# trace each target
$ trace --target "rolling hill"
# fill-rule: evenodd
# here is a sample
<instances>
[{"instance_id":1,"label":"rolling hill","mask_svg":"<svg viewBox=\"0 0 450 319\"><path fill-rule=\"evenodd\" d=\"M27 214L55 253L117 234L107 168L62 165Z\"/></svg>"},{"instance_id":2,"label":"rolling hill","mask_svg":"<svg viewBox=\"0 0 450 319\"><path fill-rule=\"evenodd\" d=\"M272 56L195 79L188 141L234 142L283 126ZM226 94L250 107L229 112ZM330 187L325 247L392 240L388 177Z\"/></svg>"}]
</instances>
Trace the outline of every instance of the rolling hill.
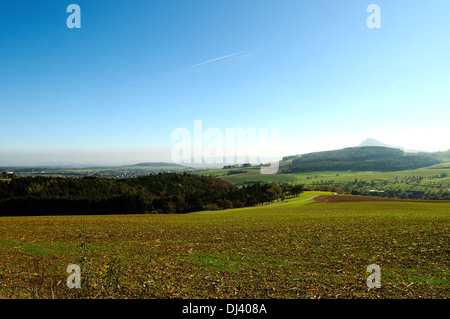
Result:
<instances>
[{"instance_id":1,"label":"rolling hill","mask_svg":"<svg viewBox=\"0 0 450 319\"><path fill-rule=\"evenodd\" d=\"M352 147L339 150L309 153L296 158L286 167L282 169L282 173L309 172L332 171L377 171L381 172L410 170L435 165L441 162L430 154L422 153L407 155L402 150L383 146L363 146L361 147Z\"/></svg>"},{"instance_id":2,"label":"rolling hill","mask_svg":"<svg viewBox=\"0 0 450 319\"><path fill-rule=\"evenodd\" d=\"M371 138L368 138L362 142L359 146L359 147L372 146L377 146L386 147L397 148L381 142L375 139Z\"/></svg>"}]
</instances>

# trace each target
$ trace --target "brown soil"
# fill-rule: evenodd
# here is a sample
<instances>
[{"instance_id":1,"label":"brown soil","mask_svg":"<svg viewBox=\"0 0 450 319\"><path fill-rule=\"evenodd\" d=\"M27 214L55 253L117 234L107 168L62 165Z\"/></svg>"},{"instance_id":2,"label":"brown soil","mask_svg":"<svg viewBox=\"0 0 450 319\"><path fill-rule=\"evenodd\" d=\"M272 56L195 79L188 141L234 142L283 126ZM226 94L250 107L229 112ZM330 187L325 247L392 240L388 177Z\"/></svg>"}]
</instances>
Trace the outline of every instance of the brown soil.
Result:
<instances>
[{"instance_id":1,"label":"brown soil","mask_svg":"<svg viewBox=\"0 0 450 319\"><path fill-rule=\"evenodd\" d=\"M367 196L343 195L320 195L313 200L317 203L334 203L357 202L410 202L441 203L450 203L450 201L439 200L428 200L396 199L386 198Z\"/></svg>"}]
</instances>

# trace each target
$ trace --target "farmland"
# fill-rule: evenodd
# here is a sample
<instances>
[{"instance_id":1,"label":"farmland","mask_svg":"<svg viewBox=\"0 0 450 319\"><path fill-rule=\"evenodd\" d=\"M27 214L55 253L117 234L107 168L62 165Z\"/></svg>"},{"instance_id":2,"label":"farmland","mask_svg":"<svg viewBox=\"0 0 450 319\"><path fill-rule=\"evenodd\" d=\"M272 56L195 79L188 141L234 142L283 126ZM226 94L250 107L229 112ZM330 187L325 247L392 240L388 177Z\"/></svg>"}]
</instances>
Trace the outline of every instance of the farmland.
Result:
<instances>
[{"instance_id":1,"label":"farmland","mask_svg":"<svg viewBox=\"0 0 450 319\"><path fill-rule=\"evenodd\" d=\"M390 172L362 172L340 171L330 171L302 173L274 174L265 176L260 174L260 168L254 168L246 169L246 173L228 175L229 169L202 171L195 174L207 176L212 175L223 179L234 184L241 184L255 182L301 182L311 186L313 183L322 181L322 183L332 182L343 183L357 179L367 181L392 181L397 180L397 183L400 184L400 180L415 177L421 177L425 180L423 185L430 184L440 185L441 180L445 184L450 184L450 164L440 164L432 168L427 168L414 170Z\"/></svg>"},{"instance_id":2,"label":"farmland","mask_svg":"<svg viewBox=\"0 0 450 319\"><path fill-rule=\"evenodd\" d=\"M304 185L308 188L319 190L328 190L357 195L374 195L393 198L408 198L450 200L450 152L422 153L406 153L398 149L385 147L354 147L337 150L318 152L284 157L279 163L278 174L266 175L260 173L260 166L242 165L224 166L222 170L212 170L195 173L202 175L217 177L236 185L243 185L261 182L268 183L299 183Z\"/></svg>"},{"instance_id":3,"label":"farmland","mask_svg":"<svg viewBox=\"0 0 450 319\"><path fill-rule=\"evenodd\" d=\"M332 171L262 175L259 168L246 168L244 173L236 174L228 174L232 169L213 170L200 172L196 174L207 176L214 176L236 185L242 185L260 182L273 183L271 182L294 183L300 183L308 187L333 186L340 188L345 192L357 191L362 194L366 194L371 190L382 190L386 192L391 191L396 195L400 192L413 191L419 191L427 193L428 197L435 199L434 197L450 192L450 164L446 163L431 167L412 170L389 172L371 172Z\"/></svg>"},{"instance_id":4,"label":"farmland","mask_svg":"<svg viewBox=\"0 0 450 319\"><path fill-rule=\"evenodd\" d=\"M305 192L295 200L279 204L191 214L147 215L1 217L0 297L6 298L302 298L449 298L449 245L450 203L434 202L382 201L378 202L364 201L359 202L338 200L347 196ZM66 285L68 264L78 264L82 269L82 289L68 289ZM378 264L381 269L381 289L368 290L366 267L371 264ZM338 199L331 202L314 201L300 201L316 195L326 195Z\"/></svg>"}]
</instances>

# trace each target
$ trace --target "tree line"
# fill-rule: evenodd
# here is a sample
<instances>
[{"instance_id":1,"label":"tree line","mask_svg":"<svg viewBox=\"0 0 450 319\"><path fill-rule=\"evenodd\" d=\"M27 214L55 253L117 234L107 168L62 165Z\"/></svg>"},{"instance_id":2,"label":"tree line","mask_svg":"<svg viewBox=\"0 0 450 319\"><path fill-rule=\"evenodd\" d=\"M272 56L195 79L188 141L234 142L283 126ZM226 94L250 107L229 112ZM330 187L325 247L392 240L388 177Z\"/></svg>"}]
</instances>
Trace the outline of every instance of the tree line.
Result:
<instances>
[{"instance_id":1,"label":"tree line","mask_svg":"<svg viewBox=\"0 0 450 319\"><path fill-rule=\"evenodd\" d=\"M134 178L114 179L91 177L78 178L46 177L41 176L35 177L14 178L9 181L0 182L0 215L53 215L76 214L100 214L185 213L197 211L236 208L272 202L286 197L299 195L303 190L303 185L269 183L260 183L238 187L220 179L185 173L160 173Z\"/></svg>"}]
</instances>

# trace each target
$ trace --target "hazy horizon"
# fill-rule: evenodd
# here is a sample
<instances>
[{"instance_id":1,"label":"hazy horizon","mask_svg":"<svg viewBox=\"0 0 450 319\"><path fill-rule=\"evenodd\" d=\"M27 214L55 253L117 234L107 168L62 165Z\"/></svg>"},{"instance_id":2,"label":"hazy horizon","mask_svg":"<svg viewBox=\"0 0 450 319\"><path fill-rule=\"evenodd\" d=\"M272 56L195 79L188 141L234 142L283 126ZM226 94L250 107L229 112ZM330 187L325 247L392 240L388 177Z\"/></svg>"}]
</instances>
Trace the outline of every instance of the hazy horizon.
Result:
<instances>
[{"instance_id":1,"label":"hazy horizon","mask_svg":"<svg viewBox=\"0 0 450 319\"><path fill-rule=\"evenodd\" d=\"M23 166L64 166L73 167L80 166L84 167L93 166L109 166L130 165L149 162L155 162L173 163L170 155L171 151L170 147L165 148L160 147L158 148L141 150L141 149L116 150L112 149L102 150L84 150L24 151L6 152L0 151L0 166L6 167ZM321 149L317 148L310 151L298 153L294 152L279 154L280 159L285 156L298 155L314 152L327 151L340 149L348 147L357 147L360 143L357 145L351 145L335 148ZM180 163L180 165L189 166L196 166L193 159L191 163ZM404 151L425 151L417 148L411 148ZM270 158L261 158L263 163L270 162ZM446 149L428 152L449 151L450 149ZM389 147L403 147L400 145L389 145ZM221 163L215 163L210 167L220 165ZM239 163L244 163L244 160ZM225 165L230 163L223 163Z\"/></svg>"}]
</instances>

